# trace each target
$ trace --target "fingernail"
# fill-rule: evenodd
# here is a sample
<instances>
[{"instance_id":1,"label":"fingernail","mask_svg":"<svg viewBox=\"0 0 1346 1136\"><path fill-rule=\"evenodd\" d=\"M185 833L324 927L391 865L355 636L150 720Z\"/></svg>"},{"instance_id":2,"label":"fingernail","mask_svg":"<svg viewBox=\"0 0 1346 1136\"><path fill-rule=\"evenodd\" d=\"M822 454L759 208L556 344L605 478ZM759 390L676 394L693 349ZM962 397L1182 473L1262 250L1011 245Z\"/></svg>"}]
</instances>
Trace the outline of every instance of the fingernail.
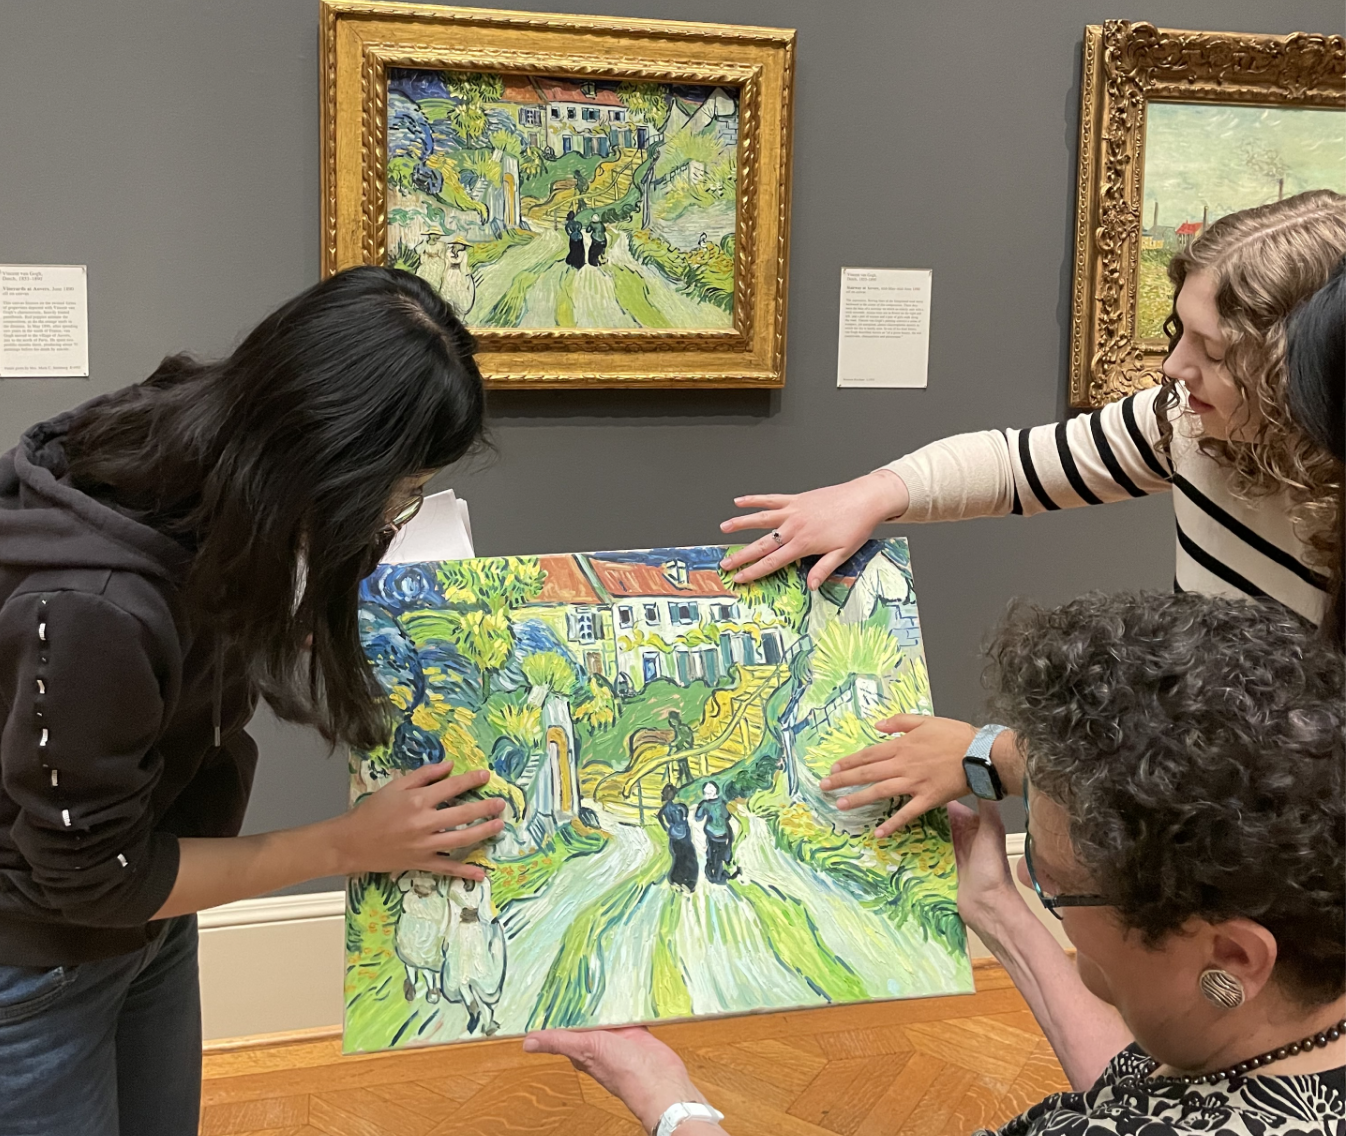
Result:
<instances>
[{"instance_id":1,"label":"fingernail","mask_svg":"<svg viewBox=\"0 0 1346 1136\"><path fill-rule=\"evenodd\" d=\"M720 562L720 567L724 569L728 569L729 563L727 558Z\"/></svg>"},{"instance_id":2,"label":"fingernail","mask_svg":"<svg viewBox=\"0 0 1346 1136\"><path fill-rule=\"evenodd\" d=\"M532 1038L526 1038L523 1043L523 1048L525 1052L537 1052L540 1048L539 1042Z\"/></svg>"},{"instance_id":3,"label":"fingernail","mask_svg":"<svg viewBox=\"0 0 1346 1136\"><path fill-rule=\"evenodd\" d=\"M843 809L847 809L851 806L848 798L840 798L836 803L838 808Z\"/></svg>"},{"instance_id":4,"label":"fingernail","mask_svg":"<svg viewBox=\"0 0 1346 1136\"><path fill-rule=\"evenodd\" d=\"M819 782L820 789L828 790L832 787L830 778L826 777Z\"/></svg>"}]
</instances>

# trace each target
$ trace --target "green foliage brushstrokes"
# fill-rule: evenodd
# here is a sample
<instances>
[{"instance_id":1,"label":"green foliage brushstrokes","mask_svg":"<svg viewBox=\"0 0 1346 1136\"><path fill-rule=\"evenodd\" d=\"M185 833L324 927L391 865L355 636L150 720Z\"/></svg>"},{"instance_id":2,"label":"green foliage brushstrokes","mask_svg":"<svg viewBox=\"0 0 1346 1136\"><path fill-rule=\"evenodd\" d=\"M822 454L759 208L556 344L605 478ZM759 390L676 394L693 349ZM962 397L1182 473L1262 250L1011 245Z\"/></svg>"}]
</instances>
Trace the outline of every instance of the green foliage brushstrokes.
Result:
<instances>
[{"instance_id":1,"label":"green foliage brushstrokes","mask_svg":"<svg viewBox=\"0 0 1346 1136\"><path fill-rule=\"evenodd\" d=\"M495 327L518 327L527 303L527 294L542 274L537 271L525 271L518 274L511 283L509 287L487 314L484 321L485 325Z\"/></svg>"},{"instance_id":2,"label":"green foliage brushstrokes","mask_svg":"<svg viewBox=\"0 0 1346 1136\"><path fill-rule=\"evenodd\" d=\"M731 880L729 886L735 895L750 905L782 964L801 976L814 990L830 1001L851 1001L867 999L870 995L861 978L826 946L807 907L799 900L757 883Z\"/></svg>"},{"instance_id":3,"label":"green foliage brushstrokes","mask_svg":"<svg viewBox=\"0 0 1346 1136\"><path fill-rule=\"evenodd\" d=\"M566 862L573 857L588 855L601 851L612 838L604 831L567 824L556 830L537 851L518 860L509 861L503 866L509 869L507 879L499 864L494 867L492 882L492 902L500 912L514 900L529 898L540 893Z\"/></svg>"},{"instance_id":4,"label":"green foliage brushstrokes","mask_svg":"<svg viewBox=\"0 0 1346 1136\"><path fill-rule=\"evenodd\" d=\"M656 941L654 947L651 986L652 1003L657 1017L663 1019L692 1016L693 1004L683 976L679 960L672 949L682 918L682 897L670 891L664 898L664 904L660 912Z\"/></svg>"},{"instance_id":5,"label":"green foliage brushstrokes","mask_svg":"<svg viewBox=\"0 0 1346 1136\"><path fill-rule=\"evenodd\" d=\"M497 262L512 248L524 245L534 239L535 234L522 229L509 229L493 240L473 243L468 249L467 258L467 266L469 273Z\"/></svg>"},{"instance_id":6,"label":"green foliage brushstrokes","mask_svg":"<svg viewBox=\"0 0 1346 1136\"><path fill-rule=\"evenodd\" d=\"M670 327L670 321L651 301L648 286L640 273L624 265L613 264L608 267L613 279L615 295L619 305L643 327L654 328Z\"/></svg>"},{"instance_id":7,"label":"green foliage brushstrokes","mask_svg":"<svg viewBox=\"0 0 1346 1136\"><path fill-rule=\"evenodd\" d=\"M648 889L668 872L671 857L665 852L653 857L640 872L609 889L578 913L565 932L529 1018L528 1028L569 1028L591 1023L602 1001L608 979L601 945L619 934L641 902L647 898Z\"/></svg>"},{"instance_id":8,"label":"green foliage brushstrokes","mask_svg":"<svg viewBox=\"0 0 1346 1136\"><path fill-rule=\"evenodd\" d=\"M926 940L934 940L956 956L966 951L966 935L956 904L956 871L949 839L947 817L938 810L919 819L894 836L877 843L872 836L854 837L820 823L801 803L785 809L760 804L755 810L768 821L777 849L844 883L859 897L866 908L877 911L898 926L913 921ZM801 812L806 823L800 826Z\"/></svg>"}]
</instances>

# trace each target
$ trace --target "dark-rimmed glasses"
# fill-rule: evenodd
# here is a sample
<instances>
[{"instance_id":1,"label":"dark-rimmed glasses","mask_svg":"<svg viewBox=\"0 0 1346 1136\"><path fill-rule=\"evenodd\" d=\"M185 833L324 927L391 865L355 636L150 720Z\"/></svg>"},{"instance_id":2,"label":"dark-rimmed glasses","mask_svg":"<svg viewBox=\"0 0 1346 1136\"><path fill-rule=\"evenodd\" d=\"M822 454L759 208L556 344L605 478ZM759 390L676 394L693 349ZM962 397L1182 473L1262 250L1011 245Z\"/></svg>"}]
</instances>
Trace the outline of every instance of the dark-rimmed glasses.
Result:
<instances>
[{"instance_id":1,"label":"dark-rimmed glasses","mask_svg":"<svg viewBox=\"0 0 1346 1136\"><path fill-rule=\"evenodd\" d=\"M1105 896L1094 894L1067 894L1049 895L1045 893L1037 877L1034 867L1032 851L1032 835L1028 828L1028 785L1025 777L1024 790L1025 824L1024 861L1031 884L1042 905L1060 921L1064 918L1058 909L1064 907L1087 907L1110 906L1110 902Z\"/></svg>"}]
</instances>

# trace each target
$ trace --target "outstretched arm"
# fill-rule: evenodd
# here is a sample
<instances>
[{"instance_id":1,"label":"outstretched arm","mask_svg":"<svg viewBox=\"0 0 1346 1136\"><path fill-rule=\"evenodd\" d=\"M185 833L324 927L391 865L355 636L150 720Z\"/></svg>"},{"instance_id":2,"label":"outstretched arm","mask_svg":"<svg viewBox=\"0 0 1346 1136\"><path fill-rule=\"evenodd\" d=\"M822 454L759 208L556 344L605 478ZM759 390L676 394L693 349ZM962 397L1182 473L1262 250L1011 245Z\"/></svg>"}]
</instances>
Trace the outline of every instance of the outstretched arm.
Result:
<instances>
[{"instance_id":1,"label":"outstretched arm","mask_svg":"<svg viewBox=\"0 0 1346 1136\"><path fill-rule=\"evenodd\" d=\"M265 893L322 875L401 871L410 868L447 876L484 879L482 868L443 855L470 847L500 831L503 802L497 798L454 805L456 797L485 783L484 770L449 777L453 762L424 766L397 779L372 794L343 816L300 828L237 838L186 838L179 840L180 860L173 888L153 918L162 919Z\"/></svg>"},{"instance_id":2,"label":"outstretched arm","mask_svg":"<svg viewBox=\"0 0 1346 1136\"><path fill-rule=\"evenodd\" d=\"M744 584L810 555L821 557L808 574L809 586L816 589L867 540L876 526L886 520L916 523L1042 512L1114 501L1169 490L1170 468L1157 450L1158 426L1154 410L1156 387L1083 416L1022 431L1013 429L966 433L933 442L875 472L851 481L799 494L739 497L736 506L757 511L724 521L721 531L773 530L724 560L724 569L738 572L734 580Z\"/></svg>"}]
</instances>

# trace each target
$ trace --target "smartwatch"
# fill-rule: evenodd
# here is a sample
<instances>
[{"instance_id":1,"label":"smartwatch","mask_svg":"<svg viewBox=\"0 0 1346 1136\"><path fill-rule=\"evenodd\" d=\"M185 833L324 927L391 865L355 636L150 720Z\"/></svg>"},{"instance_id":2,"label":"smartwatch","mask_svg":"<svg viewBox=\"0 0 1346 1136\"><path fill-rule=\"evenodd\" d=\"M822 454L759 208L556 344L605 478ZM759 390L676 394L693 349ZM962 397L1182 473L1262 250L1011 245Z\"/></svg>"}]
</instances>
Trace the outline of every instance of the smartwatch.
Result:
<instances>
[{"instance_id":1,"label":"smartwatch","mask_svg":"<svg viewBox=\"0 0 1346 1136\"><path fill-rule=\"evenodd\" d=\"M989 724L983 726L977 731L962 760L963 767L969 788L978 798L997 801L1003 799L1005 794L1001 780L990 756L994 740L1008 728L1000 725Z\"/></svg>"},{"instance_id":2,"label":"smartwatch","mask_svg":"<svg viewBox=\"0 0 1346 1136\"><path fill-rule=\"evenodd\" d=\"M662 1115L658 1123L652 1132L652 1136L670 1136L685 1121L695 1119L717 1123L725 1117L722 1113L707 1104L696 1102L682 1102L671 1105Z\"/></svg>"}]
</instances>

